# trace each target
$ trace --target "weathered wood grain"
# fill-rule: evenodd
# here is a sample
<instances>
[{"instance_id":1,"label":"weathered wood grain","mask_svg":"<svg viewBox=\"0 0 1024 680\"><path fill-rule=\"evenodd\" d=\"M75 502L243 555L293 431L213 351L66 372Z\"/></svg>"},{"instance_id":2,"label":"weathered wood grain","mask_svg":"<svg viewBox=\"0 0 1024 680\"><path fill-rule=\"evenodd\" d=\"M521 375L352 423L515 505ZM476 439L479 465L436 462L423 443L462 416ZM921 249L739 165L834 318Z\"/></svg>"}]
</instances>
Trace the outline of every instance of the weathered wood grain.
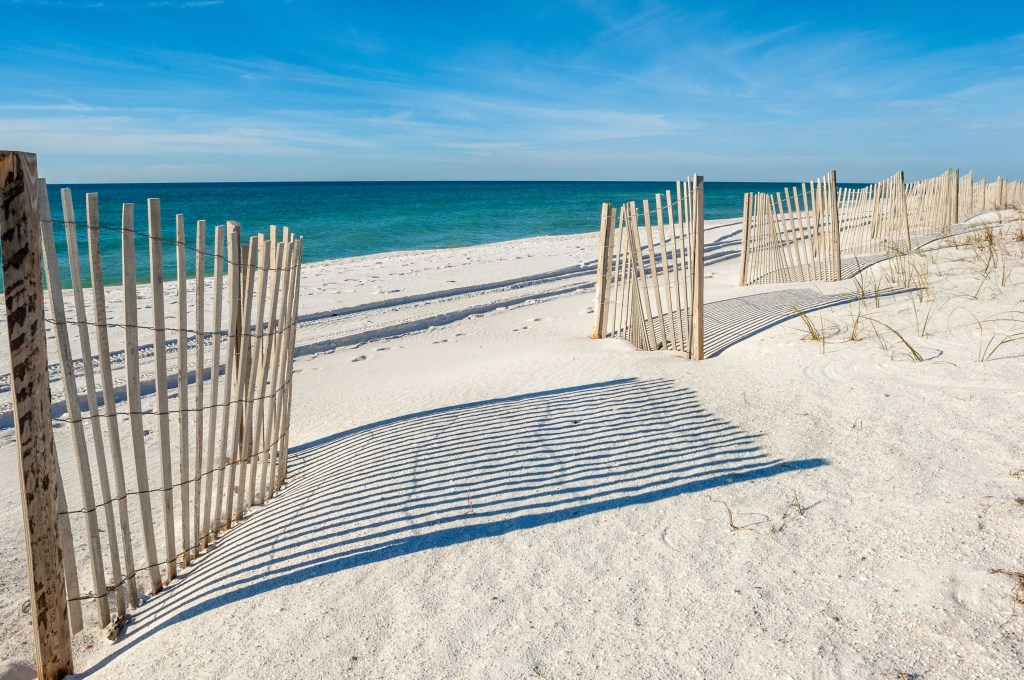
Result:
<instances>
[{"instance_id":1,"label":"weathered wood grain","mask_svg":"<svg viewBox=\"0 0 1024 680\"><path fill-rule=\"evenodd\" d=\"M68 614L59 526L59 506L57 490L57 463L50 414L50 397L44 317L44 298L41 271L36 155L19 152L0 151L0 244L12 378L12 389L26 548L37 674L41 679L60 678L73 672Z\"/></svg>"}]
</instances>

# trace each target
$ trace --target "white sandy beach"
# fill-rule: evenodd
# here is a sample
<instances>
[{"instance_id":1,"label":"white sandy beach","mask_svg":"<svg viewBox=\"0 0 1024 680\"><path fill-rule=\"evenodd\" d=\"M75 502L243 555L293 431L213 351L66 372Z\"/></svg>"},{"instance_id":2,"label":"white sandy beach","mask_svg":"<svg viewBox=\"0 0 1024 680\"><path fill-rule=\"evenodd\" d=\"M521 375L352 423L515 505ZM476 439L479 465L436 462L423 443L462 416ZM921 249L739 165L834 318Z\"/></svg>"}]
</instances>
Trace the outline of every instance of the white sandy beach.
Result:
<instances>
[{"instance_id":1,"label":"white sandy beach","mask_svg":"<svg viewBox=\"0 0 1024 680\"><path fill-rule=\"evenodd\" d=\"M74 638L76 668L83 677L206 678L292 677L415 678L1020 678L1024 664L1024 604L1014 603L1014 578L990 570L1024 571L1024 425L1019 414L1024 388L1024 343L1004 344L985 362L986 341L1024 328L1024 266L981 274L969 248L937 239L915 258L929 271L927 292L856 301L855 282L737 287L738 220L708 222L707 307L709 360L694 363L670 352L637 352L621 340L590 340L597 234L538 238L462 249L383 254L304 266L295 370L290 478L283 492L231 531L165 591L137 609L119 641L111 644L94 627ZM0 612L0 678L33 676L21 510L8 390L3 394L0 469ZM826 305L808 318L824 330L825 343L814 341L792 309ZM1023 244L1008 236L1006 265L1024 260ZM890 271L883 262L861 274L869 286ZM1006 210L973 220L1010 223L1020 217ZM67 427L56 429L62 457L70 458ZM0 388L10 389L4 353Z\"/></svg>"}]
</instances>

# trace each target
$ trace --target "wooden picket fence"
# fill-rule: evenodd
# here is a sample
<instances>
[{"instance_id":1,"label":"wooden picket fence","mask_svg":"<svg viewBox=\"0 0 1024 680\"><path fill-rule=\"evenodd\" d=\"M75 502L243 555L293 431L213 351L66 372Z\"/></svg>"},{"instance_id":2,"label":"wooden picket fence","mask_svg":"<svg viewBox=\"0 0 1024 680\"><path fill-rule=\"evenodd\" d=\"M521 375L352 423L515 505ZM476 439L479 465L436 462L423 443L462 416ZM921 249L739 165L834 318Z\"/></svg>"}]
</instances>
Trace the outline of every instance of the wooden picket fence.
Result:
<instances>
[{"instance_id":1,"label":"wooden picket fence","mask_svg":"<svg viewBox=\"0 0 1024 680\"><path fill-rule=\"evenodd\" d=\"M703 177L696 175L676 184L675 198L670 190L654 196L652 209L651 200L642 200L642 212L638 211L636 201L621 205L618 210L606 202L602 208L593 338L624 338L640 350L668 350L682 352L692 359L704 359L703 282L704 254Z\"/></svg>"},{"instance_id":2,"label":"wooden picket fence","mask_svg":"<svg viewBox=\"0 0 1024 680\"><path fill-rule=\"evenodd\" d=\"M772 283L814 280L838 280L841 273L839 199L834 170L828 176L772 196L762 192L746 194L744 200L743 229L741 236L741 270L740 285L751 283Z\"/></svg>"},{"instance_id":3,"label":"wooden picket fence","mask_svg":"<svg viewBox=\"0 0 1024 680\"><path fill-rule=\"evenodd\" d=\"M894 252L911 249L911 233L907 219L906 198L903 188L904 177L901 171L884 180L857 190L847 189L840 190L840 206L839 210L841 253L852 253L865 254Z\"/></svg>"},{"instance_id":4,"label":"wooden picket fence","mask_svg":"<svg viewBox=\"0 0 1024 680\"><path fill-rule=\"evenodd\" d=\"M1019 181L1009 182L1001 178L994 183L974 182L972 172L961 178L958 170L949 169L941 175L907 185L902 170L883 181L858 189L838 188L834 170L827 177L772 195L765 193L745 194L741 248L740 285L808 281L839 281L843 275L843 257L887 253L909 252L919 238L949 233L953 225L984 211L1009 207L1024 201L1024 189Z\"/></svg>"},{"instance_id":5,"label":"wooden picket fence","mask_svg":"<svg viewBox=\"0 0 1024 680\"><path fill-rule=\"evenodd\" d=\"M90 622L118 626L128 610L137 606L145 589L157 593L221 534L278 491L287 476L289 424L302 243L287 228L250 238L244 246L237 221L214 227L211 253L205 221L197 221L192 244L188 242L184 215L175 215L175 239L164 238L159 198L147 201L147 229L136 231L133 204L123 204L120 224L102 224L97 193L85 196L87 288L80 253L80 229L71 190L61 191L63 221L52 220L45 182L35 177L35 156L19 152L0 152L2 250L17 438L20 455L39 677L60 677L71 672L70 636ZM120 232L122 289L104 287L102 232ZM53 333L65 404L50 403L45 329ZM149 296L142 294L136 270L136 240L145 237L150 267ZM163 247L175 249L175 282L165 289ZM63 230L69 276L62 280L58 257L56 230ZM87 556L82 583L75 548L84 542ZM159 452L157 470L150 470L150 451ZM177 306L169 324L164 303ZM151 318L139 319L148 304ZM186 277L192 259L194 278ZM152 354L152 366L140 360Z\"/></svg>"},{"instance_id":6,"label":"wooden picket fence","mask_svg":"<svg viewBox=\"0 0 1024 680\"><path fill-rule=\"evenodd\" d=\"M973 180L973 172L969 172L961 178L959 191L960 201L959 218L962 219L989 210L1003 209L1024 203L1024 183L1018 180L1008 181L1004 178L998 177L993 183L988 183L986 176L978 180Z\"/></svg>"},{"instance_id":7,"label":"wooden picket fence","mask_svg":"<svg viewBox=\"0 0 1024 680\"><path fill-rule=\"evenodd\" d=\"M916 182L906 187L907 219L912 236L948 233L951 227L959 221L959 172L949 169L943 174L933 178Z\"/></svg>"}]
</instances>

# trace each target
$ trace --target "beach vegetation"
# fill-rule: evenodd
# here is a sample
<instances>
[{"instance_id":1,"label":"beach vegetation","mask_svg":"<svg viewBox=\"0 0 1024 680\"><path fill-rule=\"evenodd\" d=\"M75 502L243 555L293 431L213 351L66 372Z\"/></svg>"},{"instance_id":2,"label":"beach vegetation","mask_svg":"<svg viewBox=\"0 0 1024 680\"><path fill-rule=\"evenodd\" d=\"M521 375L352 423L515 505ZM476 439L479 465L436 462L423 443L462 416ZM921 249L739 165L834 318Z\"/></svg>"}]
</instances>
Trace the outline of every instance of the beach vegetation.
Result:
<instances>
[{"instance_id":1,"label":"beach vegetation","mask_svg":"<svg viewBox=\"0 0 1024 680\"><path fill-rule=\"evenodd\" d=\"M994 331L987 331L986 324L994 324L1016 326L1024 321L1024 312L1013 310L1003 315L998 315L983 319L973 312L965 307L960 307L953 311L962 311L971 317L978 330L978 341L977 358L980 363L992 359L999 350L1005 346L1024 341L1024 330L1012 329L1008 332L1004 330Z\"/></svg>"},{"instance_id":2,"label":"beach vegetation","mask_svg":"<svg viewBox=\"0 0 1024 680\"><path fill-rule=\"evenodd\" d=\"M781 533L785 529L789 522L798 517L802 517L809 508L803 504L795 490L791 490L792 496L789 502L784 509L778 521L773 521L768 514L759 512L753 513L735 513L726 501L715 499L710 499L711 501L722 505L726 510L728 526L731 532L748 531L765 535L769 535ZM736 518L740 515L760 518L747 524L739 524Z\"/></svg>"},{"instance_id":3,"label":"beach vegetation","mask_svg":"<svg viewBox=\"0 0 1024 680\"><path fill-rule=\"evenodd\" d=\"M868 318L872 325L875 335L884 351L890 354L891 357L895 357L899 353L896 351L897 345L893 342L887 342L882 333L878 329L878 325L892 333L895 337L909 353L914 362L923 362L924 358L919 352L905 337L902 333L892 326L884 322L872 318Z\"/></svg>"},{"instance_id":4,"label":"beach vegetation","mask_svg":"<svg viewBox=\"0 0 1024 680\"><path fill-rule=\"evenodd\" d=\"M805 338L819 344L823 355L826 350L827 337L837 334L839 331L838 325L833 321L826 321L822 312L819 312L817 322L815 322L807 312L794 305L793 310L802 321L806 332Z\"/></svg>"},{"instance_id":5,"label":"beach vegetation","mask_svg":"<svg viewBox=\"0 0 1024 680\"><path fill-rule=\"evenodd\" d=\"M852 342L857 342L862 339L860 331L862 320L862 304L858 304L851 316L851 322L847 339Z\"/></svg>"}]
</instances>

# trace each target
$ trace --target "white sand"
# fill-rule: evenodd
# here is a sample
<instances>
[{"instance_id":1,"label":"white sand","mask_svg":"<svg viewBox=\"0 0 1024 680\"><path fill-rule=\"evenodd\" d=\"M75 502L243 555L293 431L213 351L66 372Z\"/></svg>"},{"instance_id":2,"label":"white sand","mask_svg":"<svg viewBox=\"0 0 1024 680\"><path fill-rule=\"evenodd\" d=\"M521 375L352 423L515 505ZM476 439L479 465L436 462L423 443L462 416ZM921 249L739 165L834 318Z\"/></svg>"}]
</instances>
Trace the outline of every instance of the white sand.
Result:
<instances>
[{"instance_id":1,"label":"white sand","mask_svg":"<svg viewBox=\"0 0 1024 680\"><path fill-rule=\"evenodd\" d=\"M923 338L908 294L862 310L862 341L847 342L857 302L810 315L829 335L824 346L810 340L800 319L777 324L797 304L805 308L850 294L853 283L736 288L736 222L709 225L708 346L721 355L698 364L669 353L641 353L618 341L590 340L595 235L534 239L475 248L386 255L310 265L305 270L296 377L291 477L285 492L252 515L170 588L137 611L122 640L112 645L94 631L75 638L77 669L96 677L637 678L899 678L1019 678L1024 667L1024 611L1012 601L1013 580L990 569L1024 570L1024 473L1024 426L1019 415L1024 386L1024 343L1002 346L991 361L978 362L979 330L964 308L986 320L984 335L1023 329L1024 266L975 293L980 280L968 251L943 248L927 258L935 310ZM12 432L0 430L0 531L7 542L0 561L1 668L16 678L32 665L25 602L24 558ZM918 364L892 332L879 328L887 349L877 340L867 316L895 327L926 360ZM886 273L881 264L865 273L868 281Z\"/></svg>"}]
</instances>

